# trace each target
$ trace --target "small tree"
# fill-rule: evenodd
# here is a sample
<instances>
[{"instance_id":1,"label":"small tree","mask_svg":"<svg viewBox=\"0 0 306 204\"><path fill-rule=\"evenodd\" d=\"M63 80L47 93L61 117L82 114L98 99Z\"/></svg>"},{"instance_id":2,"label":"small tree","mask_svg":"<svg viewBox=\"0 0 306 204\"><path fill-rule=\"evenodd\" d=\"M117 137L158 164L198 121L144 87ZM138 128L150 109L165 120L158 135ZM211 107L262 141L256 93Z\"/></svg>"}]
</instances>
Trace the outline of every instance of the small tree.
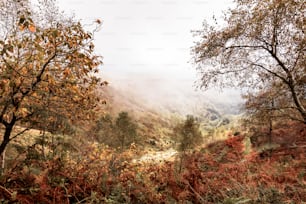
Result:
<instances>
[{"instance_id":1,"label":"small tree","mask_svg":"<svg viewBox=\"0 0 306 204\"><path fill-rule=\"evenodd\" d=\"M135 123L133 122L131 117L129 116L127 112L120 112L116 120L115 126L116 130L116 136L122 150L123 148L131 144L137 140L137 130L136 132L137 127Z\"/></svg>"},{"instance_id":2,"label":"small tree","mask_svg":"<svg viewBox=\"0 0 306 204\"><path fill-rule=\"evenodd\" d=\"M247 111L246 116L243 121L245 125L249 127L249 132L251 133L250 140L254 146L259 137L263 137L269 141L269 145L271 145L272 132L273 128L273 124L280 119L284 119L285 115L279 108L275 108L275 103L281 102L275 93L269 91L263 92L254 96L254 95L250 93L244 97L247 99L245 106Z\"/></svg>"},{"instance_id":3,"label":"small tree","mask_svg":"<svg viewBox=\"0 0 306 204\"><path fill-rule=\"evenodd\" d=\"M181 153L179 168L179 172L181 172L183 160L185 155L187 151L197 146L202 143L203 137L202 139L202 134L200 130L200 125L199 123L194 116L190 115L187 115L187 117L183 124L182 122L176 126L174 130L174 140L178 142L177 150Z\"/></svg>"},{"instance_id":4,"label":"small tree","mask_svg":"<svg viewBox=\"0 0 306 204\"><path fill-rule=\"evenodd\" d=\"M102 116L96 123L95 127L91 130L92 134L94 135L98 142L103 143L112 147L120 147L122 151L125 147L126 147L133 143L136 143L138 138L137 137L137 126L133 121L131 117L129 116L127 112L120 112L114 121L113 118L109 115Z\"/></svg>"},{"instance_id":5,"label":"small tree","mask_svg":"<svg viewBox=\"0 0 306 204\"><path fill-rule=\"evenodd\" d=\"M114 131L115 127L114 129L113 118L109 115L104 115L106 116L102 116L96 123L95 127L91 130L96 139L99 143L103 143L110 146L114 147L117 145L116 142L115 140L114 142L114 135L115 137Z\"/></svg>"},{"instance_id":6,"label":"small tree","mask_svg":"<svg viewBox=\"0 0 306 204\"><path fill-rule=\"evenodd\" d=\"M195 147L200 144L201 144L203 137L202 139L202 134L200 130L200 125L199 123L194 116L190 115L189 114L184 122L184 123L179 124L175 127L174 134L175 139L178 143L178 147L177 147L180 152L186 152L186 151Z\"/></svg>"}]
</instances>

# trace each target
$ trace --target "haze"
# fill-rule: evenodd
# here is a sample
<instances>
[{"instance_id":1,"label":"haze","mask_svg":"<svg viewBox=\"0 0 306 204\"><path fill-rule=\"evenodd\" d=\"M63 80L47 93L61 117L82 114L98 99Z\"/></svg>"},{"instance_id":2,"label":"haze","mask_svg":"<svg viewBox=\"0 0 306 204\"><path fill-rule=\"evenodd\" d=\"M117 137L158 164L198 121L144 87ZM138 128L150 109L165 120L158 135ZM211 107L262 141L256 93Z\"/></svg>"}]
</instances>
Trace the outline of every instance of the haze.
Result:
<instances>
[{"instance_id":1,"label":"haze","mask_svg":"<svg viewBox=\"0 0 306 204\"><path fill-rule=\"evenodd\" d=\"M212 101L236 103L240 100L238 91L228 90L224 93L217 92L213 90L204 93L200 91L195 91L194 83L198 78L195 69L192 64L187 62L191 60L190 50L195 39L190 31L200 29L203 20L212 21L213 16L219 17L233 4L228 0L216 0L212 1L204 0L112 0L93 0L89 1L79 0L61 0L59 3L60 8L69 14L73 13L86 24L92 22L96 19L100 19L104 22L101 31L95 35L95 43L98 53L102 55L104 64L101 68L102 78L110 80L110 85L119 88L123 91L128 90L136 93L150 101L156 102L182 104L179 100L192 100L200 96Z\"/></svg>"}]
</instances>

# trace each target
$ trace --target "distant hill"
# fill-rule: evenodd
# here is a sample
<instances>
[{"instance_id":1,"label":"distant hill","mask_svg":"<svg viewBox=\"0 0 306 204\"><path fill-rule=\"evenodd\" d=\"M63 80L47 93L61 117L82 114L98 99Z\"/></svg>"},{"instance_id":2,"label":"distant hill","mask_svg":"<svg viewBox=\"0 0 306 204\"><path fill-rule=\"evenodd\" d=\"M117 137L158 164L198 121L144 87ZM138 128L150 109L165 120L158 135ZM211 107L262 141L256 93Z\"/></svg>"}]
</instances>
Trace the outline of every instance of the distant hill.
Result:
<instances>
[{"instance_id":1,"label":"distant hill","mask_svg":"<svg viewBox=\"0 0 306 204\"><path fill-rule=\"evenodd\" d=\"M140 134L145 137L145 141L149 143L150 140L154 140L158 147L162 147L170 146L170 138L173 133L173 127L180 121L185 119L186 115L193 115L200 120L202 129L205 134L214 134L215 130L224 126L226 130L239 116L241 103L237 98L237 93L231 93L215 94L211 91L207 93L199 91L195 91L193 87L188 87L186 82L183 81L179 86L176 82L166 81L156 78L136 79L130 78L129 80L125 79L119 80L109 80L110 84L106 87L102 88L101 93L107 101L106 107L104 106L105 112L109 113L115 117L120 111L127 111L136 121L139 127ZM221 97L228 97L222 99Z\"/></svg>"},{"instance_id":2,"label":"distant hill","mask_svg":"<svg viewBox=\"0 0 306 204\"><path fill-rule=\"evenodd\" d=\"M136 115L146 112L156 112L164 116L176 114L175 115L184 117L189 114L199 117L211 117L212 119L219 118L224 115L237 115L241 113L241 108L242 100L238 91L232 90L226 90L222 93L216 90L202 91L195 88L192 81L188 80L163 79L163 78L151 76L127 76L110 79L110 85L103 90L107 96L107 98L112 106L114 111L128 110L136 113Z\"/></svg>"}]
</instances>

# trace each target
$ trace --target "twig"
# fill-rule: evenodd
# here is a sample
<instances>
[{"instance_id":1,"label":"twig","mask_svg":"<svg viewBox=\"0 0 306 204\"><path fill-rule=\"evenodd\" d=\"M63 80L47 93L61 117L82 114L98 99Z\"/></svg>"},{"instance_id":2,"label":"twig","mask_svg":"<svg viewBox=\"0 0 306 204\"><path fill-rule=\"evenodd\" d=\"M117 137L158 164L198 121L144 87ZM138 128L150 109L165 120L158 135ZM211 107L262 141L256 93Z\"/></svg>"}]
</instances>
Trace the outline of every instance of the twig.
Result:
<instances>
[{"instance_id":1,"label":"twig","mask_svg":"<svg viewBox=\"0 0 306 204\"><path fill-rule=\"evenodd\" d=\"M9 190L4 187L0 185L0 189L1 189L7 193L7 195L8 193L11 198L13 197L13 193L9 191Z\"/></svg>"},{"instance_id":2,"label":"twig","mask_svg":"<svg viewBox=\"0 0 306 204\"><path fill-rule=\"evenodd\" d=\"M198 197L200 198L198 199L200 199L203 204L204 202L204 200L202 196L197 192L196 191L190 184L191 183L187 182L188 184L188 185L194 194Z\"/></svg>"},{"instance_id":3,"label":"twig","mask_svg":"<svg viewBox=\"0 0 306 204\"><path fill-rule=\"evenodd\" d=\"M23 130L12 137L11 136L10 141L19 136L20 135L21 135L27 131L31 129L29 128L27 128Z\"/></svg>"}]
</instances>

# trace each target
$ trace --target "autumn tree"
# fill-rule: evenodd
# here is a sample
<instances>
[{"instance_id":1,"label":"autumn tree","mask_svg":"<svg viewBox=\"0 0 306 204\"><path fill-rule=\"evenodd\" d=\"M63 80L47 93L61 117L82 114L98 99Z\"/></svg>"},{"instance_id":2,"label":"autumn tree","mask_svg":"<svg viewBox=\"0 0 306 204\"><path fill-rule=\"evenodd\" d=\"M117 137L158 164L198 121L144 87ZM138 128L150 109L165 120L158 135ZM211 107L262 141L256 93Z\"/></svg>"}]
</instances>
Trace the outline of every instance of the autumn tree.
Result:
<instances>
[{"instance_id":1,"label":"autumn tree","mask_svg":"<svg viewBox=\"0 0 306 204\"><path fill-rule=\"evenodd\" d=\"M107 145L111 147L118 148L118 147L122 150L129 146L133 143L138 143L137 125L133 119L127 112L123 111L118 113L117 117L113 118L112 116L107 114L99 118L96 122L95 126L91 129L91 133L98 142Z\"/></svg>"},{"instance_id":2,"label":"autumn tree","mask_svg":"<svg viewBox=\"0 0 306 204\"><path fill-rule=\"evenodd\" d=\"M122 149L126 146L131 144L137 140L137 125L133 122L132 118L128 115L128 112L121 112L118 114L118 118L117 116L115 124L116 137L120 145L121 149Z\"/></svg>"},{"instance_id":3,"label":"autumn tree","mask_svg":"<svg viewBox=\"0 0 306 204\"><path fill-rule=\"evenodd\" d=\"M296 119L306 123L306 110L305 87L306 83L305 52L306 41L305 34L305 5L303 1L299 0L235 0L236 7L228 11L224 18L225 26L203 24L203 29L197 32L200 38L193 49L194 59L198 72L202 75L200 85L203 89L211 86L228 87L242 87L255 95L271 92L273 92L273 97L287 99L287 103L275 103L274 109L276 108L281 112L285 110L292 112ZM270 88L275 90L268 90Z\"/></svg>"},{"instance_id":4,"label":"autumn tree","mask_svg":"<svg viewBox=\"0 0 306 204\"><path fill-rule=\"evenodd\" d=\"M201 130L200 129L200 125L199 121L195 117L191 115L187 115L187 116L184 122L177 124L174 129L173 139L176 141L177 145L177 149L180 153L180 158L178 171L181 173L182 169L183 162L187 151L192 149L201 144L203 139Z\"/></svg>"},{"instance_id":5,"label":"autumn tree","mask_svg":"<svg viewBox=\"0 0 306 204\"><path fill-rule=\"evenodd\" d=\"M293 109L290 102L291 95L286 89L273 86L268 86L262 88L262 89L256 93L248 93L244 95L246 102L245 104L246 110L249 116L246 120L247 120L251 123L261 125L268 124L268 121L288 121L288 119L298 120L299 116L298 112L292 111L287 111Z\"/></svg>"},{"instance_id":6,"label":"autumn tree","mask_svg":"<svg viewBox=\"0 0 306 204\"><path fill-rule=\"evenodd\" d=\"M201 144L203 137L202 139L202 134L200 128L200 124L195 117L191 115L187 115L186 120L182 123L180 123L175 127L174 132L174 138L173 138L178 144L178 150L181 152L186 152L186 151L195 147L200 144Z\"/></svg>"},{"instance_id":7,"label":"autumn tree","mask_svg":"<svg viewBox=\"0 0 306 204\"><path fill-rule=\"evenodd\" d=\"M3 137L0 143L0 154L2 154L9 142L16 137L19 136L26 130L33 127L33 124L40 124L40 129L55 121L58 115L72 122L78 120L85 118L90 118L93 110L99 100L95 94L96 86L100 84L100 79L96 77L95 73L98 72L98 67L101 63L101 57L94 53L93 35L99 26L100 20L91 32L86 31L80 23L72 18L66 17L58 11L54 1L39 1L37 6L33 5L26 1L5 0L7 1L0 1L1 12L0 13L0 25L6 25L0 28L0 123L4 129ZM17 124L26 127L24 131L20 132L13 131Z\"/></svg>"},{"instance_id":8,"label":"autumn tree","mask_svg":"<svg viewBox=\"0 0 306 204\"><path fill-rule=\"evenodd\" d=\"M108 114L101 117L97 120L95 125L92 129L91 131L93 136L99 143L103 143L112 147L114 147L118 144L117 143L114 138L114 130L115 128L113 122L113 118L109 115Z\"/></svg>"}]
</instances>

